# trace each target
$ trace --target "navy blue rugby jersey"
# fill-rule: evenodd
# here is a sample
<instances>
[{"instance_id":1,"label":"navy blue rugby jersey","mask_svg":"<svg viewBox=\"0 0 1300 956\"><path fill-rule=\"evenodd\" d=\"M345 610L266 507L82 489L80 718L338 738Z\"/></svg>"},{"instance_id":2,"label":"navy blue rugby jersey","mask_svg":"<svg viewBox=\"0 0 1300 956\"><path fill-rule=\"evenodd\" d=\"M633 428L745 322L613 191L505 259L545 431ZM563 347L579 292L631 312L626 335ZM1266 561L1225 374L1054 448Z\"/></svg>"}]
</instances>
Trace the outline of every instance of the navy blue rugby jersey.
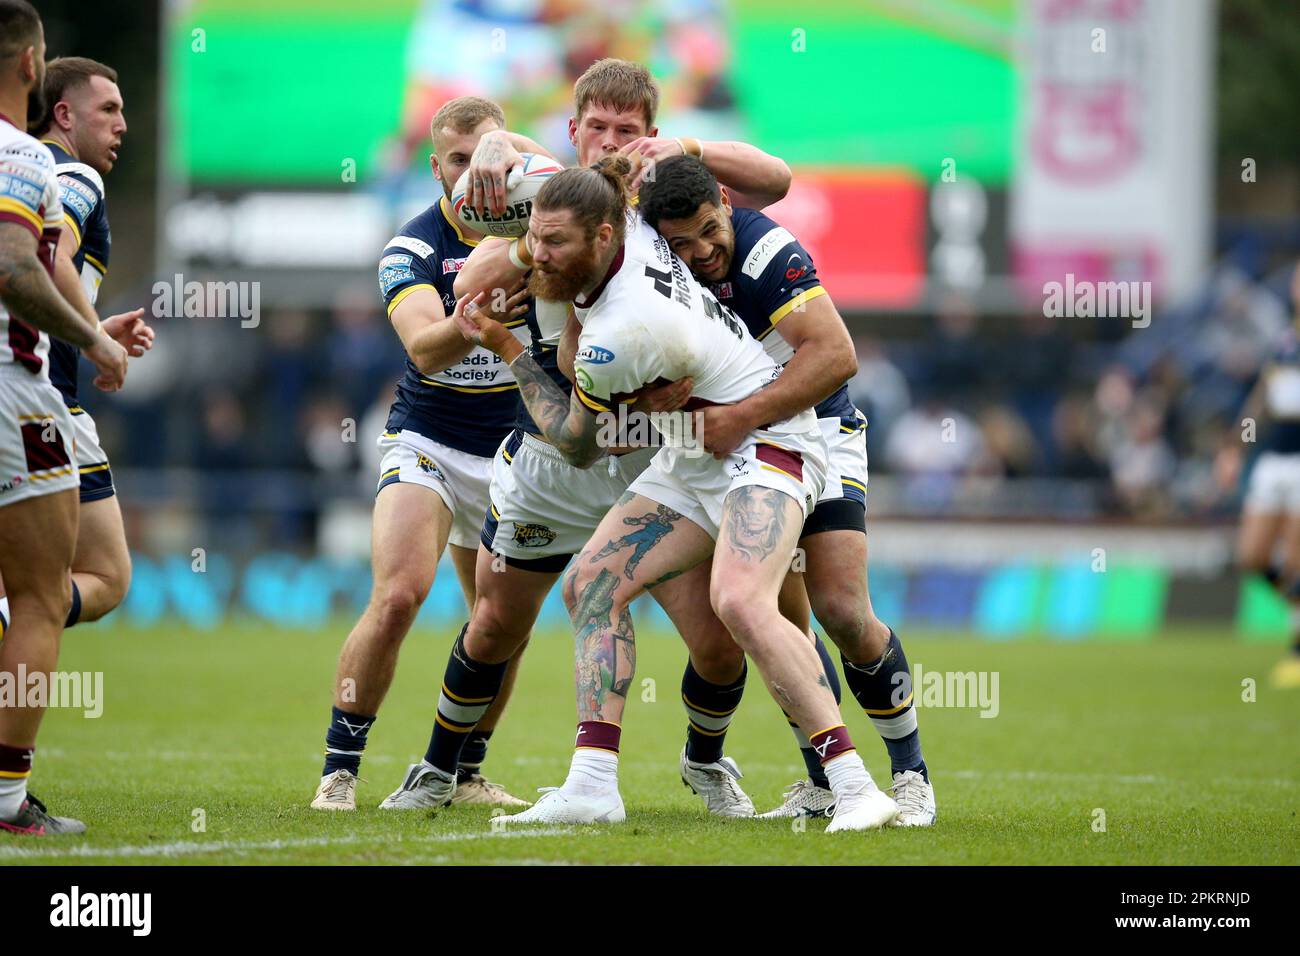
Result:
<instances>
[{"instance_id":1,"label":"navy blue rugby jersey","mask_svg":"<svg viewBox=\"0 0 1300 956\"><path fill-rule=\"evenodd\" d=\"M519 405L518 387L508 363L481 346L476 346L463 360L451 367L425 376L408 355L386 426L389 433L409 429L431 440L474 456L490 457L514 425ZM389 315L406 297L420 289L433 289L441 298L444 309L449 316L457 304L453 286L457 274L478 241L465 238L444 197L404 225L385 247L377 269L380 291ZM535 338L535 323L531 310L508 325L525 345Z\"/></svg>"},{"instance_id":2,"label":"navy blue rugby jersey","mask_svg":"<svg viewBox=\"0 0 1300 956\"><path fill-rule=\"evenodd\" d=\"M1300 337L1293 327L1282 336L1266 363L1264 387L1268 413L1267 422L1260 439L1260 450L1283 454L1300 454Z\"/></svg>"},{"instance_id":3,"label":"navy blue rugby jersey","mask_svg":"<svg viewBox=\"0 0 1300 956\"><path fill-rule=\"evenodd\" d=\"M731 216L735 239L735 249L728 272L722 280L709 286L719 301L737 314L753 336L761 342L770 356L783 365L793 356L794 350L776 330L777 323L803 303L827 293L818 277L811 257L793 234L759 211L735 207ZM857 430L860 424L845 385L815 407L817 418L839 418L843 427Z\"/></svg>"},{"instance_id":4,"label":"navy blue rugby jersey","mask_svg":"<svg viewBox=\"0 0 1300 956\"><path fill-rule=\"evenodd\" d=\"M77 248L73 260L90 303L96 303L100 286L108 270L111 239L103 182L98 172L88 165L80 162L54 140L44 140L54 157L64 215L63 226L76 240ZM77 407L79 349L52 336L49 353L51 382L61 393L68 407Z\"/></svg>"}]
</instances>

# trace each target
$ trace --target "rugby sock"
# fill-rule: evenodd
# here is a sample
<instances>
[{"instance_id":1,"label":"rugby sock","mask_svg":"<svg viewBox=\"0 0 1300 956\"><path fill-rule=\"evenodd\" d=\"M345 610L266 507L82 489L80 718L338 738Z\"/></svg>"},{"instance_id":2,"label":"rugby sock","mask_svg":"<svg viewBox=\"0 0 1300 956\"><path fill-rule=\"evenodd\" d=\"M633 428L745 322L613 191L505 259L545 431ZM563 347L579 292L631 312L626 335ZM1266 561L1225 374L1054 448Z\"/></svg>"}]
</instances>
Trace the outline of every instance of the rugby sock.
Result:
<instances>
[{"instance_id":1,"label":"rugby sock","mask_svg":"<svg viewBox=\"0 0 1300 956\"><path fill-rule=\"evenodd\" d=\"M34 748L19 748L0 744L0 820L6 820L15 817L21 809L27 795L27 783L31 770Z\"/></svg>"},{"instance_id":2,"label":"rugby sock","mask_svg":"<svg viewBox=\"0 0 1300 956\"><path fill-rule=\"evenodd\" d=\"M439 695L435 723L425 758L426 763L449 774L456 774L463 750L477 723L491 706L503 683L509 660L495 664L480 662L471 658L464 648L464 636L469 624L465 624L454 642Z\"/></svg>"},{"instance_id":3,"label":"rugby sock","mask_svg":"<svg viewBox=\"0 0 1300 956\"><path fill-rule=\"evenodd\" d=\"M889 753L892 772L919 771L928 783L928 772L922 754L909 666L898 637L891 629L888 643L880 658L867 664L855 664L841 655L847 686L882 738ZM902 701L895 701L895 696L904 686L908 692Z\"/></svg>"},{"instance_id":4,"label":"rugby sock","mask_svg":"<svg viewBox=\"0 0 1300 956\"><path fill-rule=\"evenodd\" d=\"M825 765L826 772L830 782L830 788L837 797L857 791L871 779L860 756L854 749L841 750L834 758L829 759ZM845 730L841 728L833 728L831 732Z\"/></svg>"},{"instance_id":5,"label":"rugby sock","mask_svg":"<svg viewBox=\"0 0 1300 956\"><path fill-rule=\"evenodd\" d=\"M457 772L458 783L462 783L480 772L481 766L486 757L489 741L492 735L492 730L483 731L475 730L470 733L461 752Z\"/></svg>"},{"instance_id":6,"label":"rugby sock","mask_svg":"<svg viewBox=\"0 0 1300 956\"><path fill-rule=\"evenodd\" d=\"M7 597L0 597L0 639L3 639L4 634L8 627L9 619L9 603Z\"/></svg>"},{"instance_id":7,"label":"rugby sock","mask_svg":"<svg viewBox=\"0 0 1300 956\"><path fill-rule=\"evenodd\" d=\"M71 582L72 600L70 609L65 624L65 628L69 628L77 624L81 614L82 606L81 593L74 578Z\"/></svg>"},{"instance_id":8,"label":"rugby sock","mask_svg":"<svg viewBox=\"0 0 1300 956\"><path fill-rule=\"evenodd\" d=\"M798 745L807 770L809 780L816 786L823 789L829 789L829 782L823 769L822 762L806 736L791 717L783 710ZM842 698L842 690L838 675L828 651L820 636L814 634L814 645L822 664L824 671L838 707Z\"/></svg>"},{"instance_id":9,"label":"rugby sock","mask_svg":"<svg viewBox=\"0 0 1300 956\"><path fill-rule=\"evenodd\" d=\"M688 718L686 756L689 761L702 764L715 763L722 758L726 732L743 695L748 665L742 665L742 671L737 680L728 685L713 684L700 676L688 658L681 685L682 699Z\"/></svg>"},{"instance_id":10,"label":"rugby sock","mask_svg":"<svg viewBox=\"0 0 1300 956\"><path fill-rule=\"evenodd\" d=\"M344 711L332 706L330 723L326 736L325 762L322 777L338 770L346 770L355 775L359 773L359 768L366 744L369 730L376 719L376 715L360 715Z\"/></svg>"},{"instance_id":11,"label":"rugby sock","mask_svg":"<svg viewBox=\"0 0 1300 956\"><path fill-rule=\"evenodd\" d=\"M581 721L578 726L575 748L569 773L563 787L572 791L592 793L617 787L618 752L621 734L621 725L604 721Z\"/></svg>"},{"instance_id":12,"label":"rugby sock","mask_svg":"<svg viewBox=\"0 0 1300 956\"><path fill-rule=\"evenodd\" d=\"M809 737L813 744L813 748L822 760L822 769L826 771L826 776L831 784L831 790L835 790L836 777L831 772L831 764L838 757L843 757L850 753L854 753L853 740L849 735L849 728L838 722L835 727L828 727ZM858 757L858 765L862 767L862 758Z\"/></svg>"}]
</instances>

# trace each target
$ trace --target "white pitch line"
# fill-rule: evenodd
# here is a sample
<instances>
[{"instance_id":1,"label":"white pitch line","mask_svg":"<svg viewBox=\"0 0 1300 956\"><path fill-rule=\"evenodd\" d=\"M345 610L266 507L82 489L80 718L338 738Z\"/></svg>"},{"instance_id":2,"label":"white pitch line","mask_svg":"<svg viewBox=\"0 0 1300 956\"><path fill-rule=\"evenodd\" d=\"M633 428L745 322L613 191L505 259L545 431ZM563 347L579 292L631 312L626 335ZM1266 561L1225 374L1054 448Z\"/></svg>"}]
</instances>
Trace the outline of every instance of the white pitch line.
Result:
<instances>
[{"instance_id":1,"label":"white pitch line","mask_svg":"<svg viewBox=\"0 0 1300 956\"><path fill-rule=\"evenodd\" d=\"M9 847L0 847L0 859L92 858L97 857L172 857L223 852L245 853L255 851L292 849L305 847L358 845L376 842L395 843L440 844L488 839L493 840L573 835L577 831L569 827L554 829L525 829L497 832L444 834L424 836L404 834L380 834L333 837L314 837L261 841L180 841L164 844L111 847L78 846L46 850ZM595 831L584 836L598 835Z\"/></svg>"}]
</instances>

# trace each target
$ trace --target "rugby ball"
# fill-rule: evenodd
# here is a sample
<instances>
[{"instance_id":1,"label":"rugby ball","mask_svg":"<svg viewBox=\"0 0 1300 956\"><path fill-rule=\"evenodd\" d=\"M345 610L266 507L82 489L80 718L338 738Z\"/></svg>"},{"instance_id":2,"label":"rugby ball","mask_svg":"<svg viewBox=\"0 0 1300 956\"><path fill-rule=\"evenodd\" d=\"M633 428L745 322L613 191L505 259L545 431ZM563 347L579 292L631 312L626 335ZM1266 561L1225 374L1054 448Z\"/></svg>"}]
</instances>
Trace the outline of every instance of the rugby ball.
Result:
<instances>
[{"instance_id":1,"label":"rugby ball","mask_svg":"<svg viewBox=\"0 0 1300 956\"><path fill-rule=\"evenodd\" d=\"M467 203L470 171L466 170L455 184L451 199L453 214L466 227L484 235L511 238L522 236L527 232L534 197L550 177L564 168L561 164L547 156L522 152L523 164L512 169L507 178L506 209L499 215L489 210L482 213Z\"/></svg>"}]
</instances>

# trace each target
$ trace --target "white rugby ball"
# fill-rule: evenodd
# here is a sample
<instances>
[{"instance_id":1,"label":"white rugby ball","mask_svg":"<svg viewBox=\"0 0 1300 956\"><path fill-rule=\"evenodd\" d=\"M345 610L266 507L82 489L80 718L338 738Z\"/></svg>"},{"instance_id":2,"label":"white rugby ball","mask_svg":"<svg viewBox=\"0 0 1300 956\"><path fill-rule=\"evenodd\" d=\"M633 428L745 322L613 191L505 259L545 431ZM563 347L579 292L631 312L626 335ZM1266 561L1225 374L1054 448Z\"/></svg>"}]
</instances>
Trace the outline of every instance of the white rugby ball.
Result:
<instances>
[{"instance_id":1,"label":"white rugby ball","mask_svg":"<svg viewBox=\"0 0 1300 956\"><path fill-rule=\"evenodd\" d=\"M509 238L522 236L527 232L533 199L548 179L565 168L554 159L540 154L522 153L523 165L514 167L508 175L506 185L506 209L500 215L489 210L481 213L466 202L469 189L469 169L455 183L451 199L453 213L460 223L481 234Z\"/></svg>"}]
</instances>

